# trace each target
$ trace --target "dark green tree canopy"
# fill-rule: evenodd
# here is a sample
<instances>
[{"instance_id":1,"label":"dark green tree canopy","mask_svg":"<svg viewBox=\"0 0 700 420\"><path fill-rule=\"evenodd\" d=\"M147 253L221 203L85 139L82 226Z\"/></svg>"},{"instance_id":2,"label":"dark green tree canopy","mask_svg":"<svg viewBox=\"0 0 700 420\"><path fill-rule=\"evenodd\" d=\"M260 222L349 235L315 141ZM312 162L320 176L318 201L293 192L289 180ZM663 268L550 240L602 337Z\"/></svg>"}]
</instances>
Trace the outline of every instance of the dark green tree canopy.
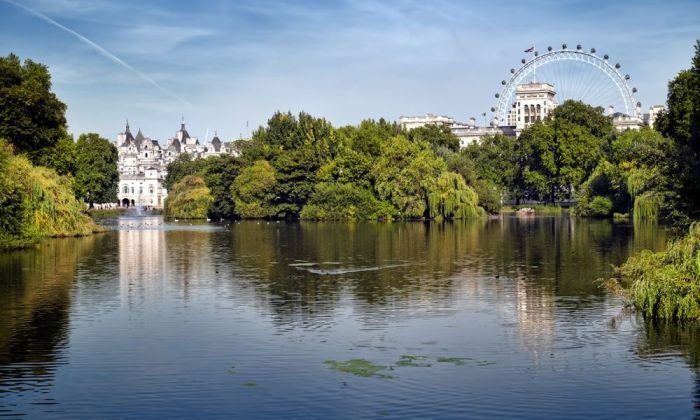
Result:
<instances>
[{"instance_id":1,"label":"dark green tree canopy","mask_svg":"<svg viewBox=\"0 0 700 420\"><path fill-rule=\"evenodd\" d=\"M119 178L117 169L118 153L117 148L108 140L94 133L88 133L80 136L77 142L77 151L75 181L75 191L77 197L92 205L94 203L109 203L117 201L117 189Z\"/></svg>"},{"instance_id":2,"label":"dark green tree canopy","mask_svg":"<svg viewBox=\"0 0 700 420\"><path fill-rule=\"evenodd\" d=\"M416 142L426 142L432 146L435 151L441 148L449 149L448 150L456 153L460 148L460 142L458 137L454 134L452 132L448 126L445 125L429 124L424 126L412 129L408 133L409 140Z\"/></svg>"},{"instance_id":3,"label":"dark green tree canopy","mask_svg":"<svg viewBox=\"0 0 700 420\"><path fill-rule=\"evenodd\" d=\"M11 54L6 57L0 57L0 136L9 140L13 145L17 153L27 153L34 162L38 162L45 150L52 147L65 137L66 125L65 113L66 107L51 90L51 84L50 75L46 66L29 60L22 63L16 55Z\"/></svg>"},{"instance_id":4,"label":"dark green tree canopy","mask_svg":"<svg viewBox=\"0 0 700 420\"><path fill-rule=\"evenodd\" d=\"M695 55L690 69L681 71L676 78L670 81L668 86L667 109L657 120L656 127L661 133L682 145L690 147L696 154L700 154L700 39L695 44Z\"/></svg>"}]
</instances>

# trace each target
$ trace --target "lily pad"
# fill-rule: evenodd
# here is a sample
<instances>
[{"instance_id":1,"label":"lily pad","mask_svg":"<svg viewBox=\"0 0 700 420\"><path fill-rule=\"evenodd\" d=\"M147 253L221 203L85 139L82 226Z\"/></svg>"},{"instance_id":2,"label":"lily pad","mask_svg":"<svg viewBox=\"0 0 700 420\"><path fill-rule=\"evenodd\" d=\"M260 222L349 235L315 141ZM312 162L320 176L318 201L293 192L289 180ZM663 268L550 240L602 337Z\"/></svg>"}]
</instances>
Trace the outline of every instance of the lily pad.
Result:
<instances>
[{"instance_id":1,"label":"lily pad","mask_svg":"<svg viewBox=\"0 0 700 420\"><path fill-rule=\"evenodd\" d=\"M429 367L432 365L421 361L427 360L427 356L410 355L401 355L400 360L396 364L397 366L406 367Z\"/></svg>"},{"instance_id":2,"label":"lily pad","mask_svg":"<svg viewBox=\"0 0 700 420\"><path fill-rule=\"evenodd\" d=\"M438 357L437 360L438 363L450 363L456 366L461 366L465 365L467 360L471 360L469 358L455 357Z\"/></svg>"},{"instance_id":3,"label":"lily pad","mask_svg":"<svg viewBox=\"0 0 700 420\"><path fill-rule=\"evenodd\" d=\"M352 375L363 377L373 377L390 378L390 375L380 374L381 371L386 370L386 366L378 365L364 359L353 359L345 361L326 360L324 363L332 370L340 372L354 374Z\"/></svg>"}]
</instances>

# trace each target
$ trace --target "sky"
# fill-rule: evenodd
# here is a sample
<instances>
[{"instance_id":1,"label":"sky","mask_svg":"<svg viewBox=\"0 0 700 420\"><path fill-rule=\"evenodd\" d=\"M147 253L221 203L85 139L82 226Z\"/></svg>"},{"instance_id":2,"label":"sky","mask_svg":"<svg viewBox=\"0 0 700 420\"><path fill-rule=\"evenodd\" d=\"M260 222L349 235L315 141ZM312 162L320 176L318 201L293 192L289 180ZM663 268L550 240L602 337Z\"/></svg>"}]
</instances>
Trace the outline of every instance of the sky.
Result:
<instances>
[{"instance_id":1,"label":"sky","mask_svg":"<svg viewBox=\"0 0 700 420\"><path fill-rule=\"evenodd\" d=\"M15 54L47 65L52 75L53 89L66 106L70 133L96 132L113 141L128 117L133 132L140 127L145 135L164 142L175 134L183 116L190 134L205 139L217 131L223 141L247 136L277 110L304 111L332 122L336 126L355 124L366 118L397 120L401 115L441 114L463 121L489 111L510 69L519 65L524 49L534 45L543 52L547 46L580 45L608 54L630 74L643 109L665 102L667 84L681 69L688 68L700 30L700 0L645 1L599 0L493 1L402 0L386 1L356 0L145 1L67 0L0 0L0 55Z\"/></svg>"}]
</instances>

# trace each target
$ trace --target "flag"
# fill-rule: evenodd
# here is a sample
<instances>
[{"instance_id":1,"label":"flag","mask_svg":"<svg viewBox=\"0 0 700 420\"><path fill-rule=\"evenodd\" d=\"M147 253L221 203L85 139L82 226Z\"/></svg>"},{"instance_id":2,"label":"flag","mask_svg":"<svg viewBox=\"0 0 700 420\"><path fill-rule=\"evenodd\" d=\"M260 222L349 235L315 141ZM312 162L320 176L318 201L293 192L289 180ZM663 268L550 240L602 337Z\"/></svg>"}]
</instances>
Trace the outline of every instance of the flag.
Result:
<instances>
[{"instance_id":1,"label":"flag","mask_svg":"<svg viewBox=\"0 0 700 420\"><path fill-rule=\"evenodd\" d=\"M529 53L529 52L533 52L535 48L534 46L533 46L525 50L524 51L524 52Z\"/></svg>"}]
</instances>

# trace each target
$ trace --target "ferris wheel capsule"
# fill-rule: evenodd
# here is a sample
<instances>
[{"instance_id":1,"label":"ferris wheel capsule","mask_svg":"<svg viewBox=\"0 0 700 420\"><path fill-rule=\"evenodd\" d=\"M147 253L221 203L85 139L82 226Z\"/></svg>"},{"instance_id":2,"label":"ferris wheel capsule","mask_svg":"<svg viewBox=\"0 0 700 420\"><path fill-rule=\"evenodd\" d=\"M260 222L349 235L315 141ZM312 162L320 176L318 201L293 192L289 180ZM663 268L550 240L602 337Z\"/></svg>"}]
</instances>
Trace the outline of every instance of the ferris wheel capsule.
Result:
<instances>
[{"instance_id":1,"label":"ferris wheel capsule","mask_svg":"<svg viewBox=\"0 0 700 420\"><path fill-rule=\"evenodd\" d=\"M502 82L502 85L506 85L507 81L506 83L506 80L502 80L501 84Z\"/></svg>"},{"instance_id":2,"label":"ferris wheel capsule","mask_svg":"<svg viewBox=\"0 0 700 420\"><path fill-rule=\"evenodd\" d=\"M538 57L537 56L539 55L538 51L534 51L534 56Z\"/></svg>"},{"instance_id":3,"label":"ferris wheel capsule","mask_svg":"<svg viewBox=\"0 0 700 420\"><path fill-rule=\"evenodd\" d=\"M495 95L496 98L499 98L500 96L499 92L498 94L497 92Z\"/></svg>"},{"instance_id":4,"label":"ferris wheel capsule","mask_svg":"<svg viewBox=\"0 0 700 420\"><path fill-rule=\"evenodd\" d=\"M522 58L524 59L521 59L521 63L524 64L526 63L526 59Z\"/></svg>"},{"instance_id":5,"label":"ferris wheel capsule","mask_svg":"<svg viewBox=\"0 0 700 420\"><path fill-rule=\"evenodd\" d=\"M567 49L567 44L562 44L562 49Z\"/></svg>"},{"instance_id":6,"label":"ferris wheel capsule","mask_svg":"<svg viewBox=\"0 0 700 420\"><path fill-rule=\"evenodd\" d=\"M603 58L605 59L603 60L608 60L609 59L609 55L607 54L605 54Z\"/></svg>"},{"instance_id":7,"label":"ferris wheel capsule","mask_svg":"<svg viewBox=\"0 0 700 420\"><path fill-rule=\"evenodd\" d=\"M495 107L491 107L491 112L495 112L496 111Z\"/></svg>"},{"instance_id":8,"label":"ferris wheel capsule","mask_svg":"<svg viewBox=\"0 0 700 420\"><path fill-rule=\"evenodd\" d=\"M616 63L615 66L616 69L620 69L621 65L618 63Z\"/></svg>"},{"instance_id":9,"label":"ferris wheel capsule","mask_svg":"<svg viewBox=\"0 0 700 420\"><path fill-rule=\"evenodd\" d=\"M548 51L552 52L550 51L552 51L552 47L550 46L548 46Z\"/></svg>"},{"instance_id":10,"label":"ferris wheel capsule","mask_svg":"<svg viewBox=\"0 0 700 420\"><path fill-rule=\"evenodd\" d=\"M590 50L591 54L595 54L596 53L596 49L595 48L591 48Z\"/></svg>"},{"instance_id":11,"label":"ferris wheel capsule","mask_svg":"<svg viewBox=\"0 0 700 420\"><path fill-rule=\"evenodd\" d=\"M514 74L515 73L515 69L513 68L511 68L510 71L511 74Z\"/></svg>"},{"instance_id":12,"label":"ferris wheel capsule","mask_svg":"<svg viewBox=\"0 0 700 420\"><path fill-rule=\"evenodd\" d=\"M576 49L579 50L583 49L582 48L581 44L577 44L577 45Z\"/></svg>"},{"instance_id":13,"label":"ferris wheel capsule","mask_svg":"<svg viewBox=\"0 0 700 420\"><path fill-rule=\"evenodd\" d=\"M625 80L629 80L630 79L630 75L628 74L625 75Z\"/></svg>"},{"instance_id":14,"label":"ferris wheel capsule","mask_svg":"<svg viewBox=\"0 0 700 420\"><path fill-rule=\"evenodd\" d=\"M633 93L637 93L637 88L635 87L633 87L632 90Z\"/></svg>"}]
</instances>

